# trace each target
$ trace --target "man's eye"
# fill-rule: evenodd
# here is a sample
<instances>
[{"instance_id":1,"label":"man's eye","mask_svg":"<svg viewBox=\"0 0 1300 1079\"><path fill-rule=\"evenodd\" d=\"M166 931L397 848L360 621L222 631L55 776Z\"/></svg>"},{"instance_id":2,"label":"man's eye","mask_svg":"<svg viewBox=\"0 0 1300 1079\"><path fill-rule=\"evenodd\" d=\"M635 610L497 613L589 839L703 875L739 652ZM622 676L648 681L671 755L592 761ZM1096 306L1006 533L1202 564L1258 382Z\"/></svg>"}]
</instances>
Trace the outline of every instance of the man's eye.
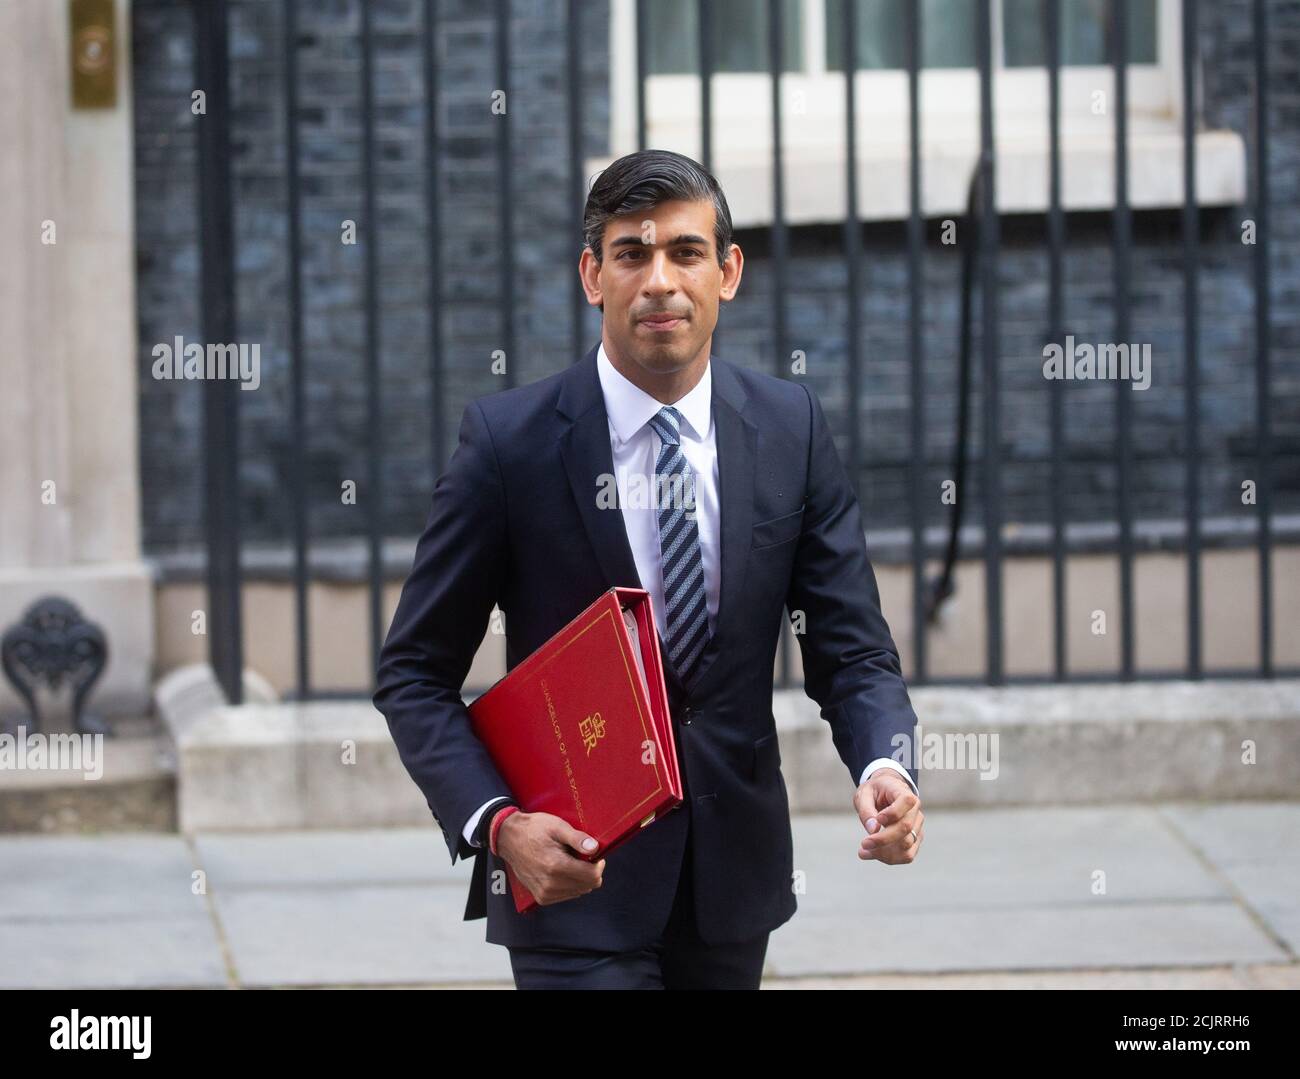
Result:
<instances>
[{"instance_id":1,"label":"man's eye","mask_svg":"<svg viewBox=\"0 0 1300 1079\"><path fill-rule=\"evenodd\" d=\"M684 255L692 257L702 257L702 252L696 249L688 248L683 249L679 249L676 253L680 255ZM636 248L631 248L616 257L619 259L625 259L634 256L639 256L644 253Z\"/></svg>"}]
</instances>

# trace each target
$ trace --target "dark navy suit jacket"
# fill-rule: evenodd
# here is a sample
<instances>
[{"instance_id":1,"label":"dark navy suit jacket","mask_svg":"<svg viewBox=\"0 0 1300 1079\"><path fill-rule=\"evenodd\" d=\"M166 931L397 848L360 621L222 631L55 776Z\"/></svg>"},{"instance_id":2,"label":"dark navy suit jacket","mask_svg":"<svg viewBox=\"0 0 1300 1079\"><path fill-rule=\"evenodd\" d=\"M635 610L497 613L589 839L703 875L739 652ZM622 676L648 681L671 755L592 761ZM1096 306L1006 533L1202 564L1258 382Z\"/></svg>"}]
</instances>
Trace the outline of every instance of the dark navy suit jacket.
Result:
<instances>
[{"instance_id":1,"label":"dark navy suit jacket","mask_svg":"<svg viewBox=\"0 0 1300 1079\"><path fill-rule=\"evenodd\" d=\"M487 917L487 941L497 944L623 950L647 946L667 924L690 829L697 930L708 943L740 942L777 928L795 913L790 815L772 708L774 663L785 610L804 613L804 632L799 635L807 694L818 704L847 772L845 811L865 765L895 752L897 735L911 736L916 722L867 553L862 518L818 398L802 384L755 372L712 355L712 393L720 487L721 585L715 633L685 686L669 671L667 684L686 801L608 856L602 887L575 899L516 914L499 857L465 842L462 832L473 812L490 798L511 793L470 725L461 689L495 604L505 615L508 670L530 654L610 586L641 586L620 513L598 507L599 478L613 474L609 429L593 348L582 359L558 374L474 400L464 410L457 448L434 490L431 509L380 658L374 703L386 718L399 754L441 828L452 858L476 858L464 919Z\"/></svg>"}]
</instances>

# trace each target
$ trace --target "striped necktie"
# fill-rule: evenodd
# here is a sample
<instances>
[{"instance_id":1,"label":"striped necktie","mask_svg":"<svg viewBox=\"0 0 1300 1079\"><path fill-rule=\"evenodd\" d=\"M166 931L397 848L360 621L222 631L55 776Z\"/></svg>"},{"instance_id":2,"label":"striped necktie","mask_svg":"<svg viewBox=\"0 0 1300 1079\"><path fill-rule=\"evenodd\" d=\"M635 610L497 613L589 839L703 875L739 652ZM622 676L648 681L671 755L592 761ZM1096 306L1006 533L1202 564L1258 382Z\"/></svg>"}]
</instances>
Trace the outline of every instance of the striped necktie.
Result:
<instances>
[{"instance_id":1,"label":"striped necktie","mask_svg":"<svg viewBox=\"0 0 1300 1079\"><path fill-rule=\"evenodd\" d=\"M657 498L666 635L665 644L670 662L684 683L709 640L707 600L696 513L693 477L679 443L680 411L665 405L648 422L662 441L657 461L655 492Z\"/></svg>"}]
</instances>

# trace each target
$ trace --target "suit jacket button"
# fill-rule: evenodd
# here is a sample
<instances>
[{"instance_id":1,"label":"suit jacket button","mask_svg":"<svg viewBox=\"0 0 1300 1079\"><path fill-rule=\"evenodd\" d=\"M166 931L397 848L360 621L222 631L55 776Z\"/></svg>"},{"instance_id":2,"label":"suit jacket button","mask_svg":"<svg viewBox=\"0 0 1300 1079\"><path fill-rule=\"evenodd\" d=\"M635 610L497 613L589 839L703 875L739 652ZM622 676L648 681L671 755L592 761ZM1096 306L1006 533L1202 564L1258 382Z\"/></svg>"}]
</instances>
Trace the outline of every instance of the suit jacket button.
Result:
<instances>
[{"instance_id":1,"label":"suit jacket button","mask_svg":"<svg viewBox=\"0 0 1300 1079\"><path fill-rule=\"evenodd\" d=\"M697 713L692 707L686 707L683 712L682 717L682 722L687 725L691 725L690 724Z\"/></svg>"}]
</instances>

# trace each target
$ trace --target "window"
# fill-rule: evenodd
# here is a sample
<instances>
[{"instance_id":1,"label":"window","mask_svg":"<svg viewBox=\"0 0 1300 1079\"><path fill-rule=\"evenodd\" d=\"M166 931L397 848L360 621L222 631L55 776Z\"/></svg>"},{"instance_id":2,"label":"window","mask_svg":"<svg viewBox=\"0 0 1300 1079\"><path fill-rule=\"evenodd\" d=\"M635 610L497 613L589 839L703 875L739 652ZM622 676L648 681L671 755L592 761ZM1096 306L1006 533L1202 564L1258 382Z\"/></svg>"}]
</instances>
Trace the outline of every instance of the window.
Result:
<instances>
[{"instance_id":1,"label":"window","mask_svg":"<svg viewBox=\"0 0 1300 1079\"><path fill-rule=\"evenodd\" d=\"M1115 59L1111 43L1111 0L1065 0L1062 4L1061 29L1062 64L1078 66L1109 64ZM1002 43L1005 67L1041 66L1046 64L1047 49L1042 0L1003 0L1003 26ZM1155 64L1157 60L1157 6L1154 0L1127 0L1126 57L1129 64Z\"/></svg>"},{"instance_id":2,"label":"window","mask_svg":"<svg viewBox=\"0 0 1300 1079\"><path fill-rule=\"evenodd\" d=\"M715 0L711 7L715 71L722 73L768 71L767 0ZM648 44L649 70L653 75L697 73L699 66L699 0L655 0L648 10L652 34ZM923 68L976 67L974 24L979 13L976 0L919 0L923 37ZM858 68L864 70L905 68L906 5L917 0L858 0ZM843 71L843 42L836 30L842 24L845 0L824 0L823 33L815 35L806 24L818 0L782 0L781 11L783 30L783 71L815 70L819 65L804 63L805 40L823 39L826 70ZM1110 37L1111 0L1062 0L1062 61L1070 66L1111 64ZM1046 62L1045 0L991 0L996 22L1001 25L1001 54L1007 67L1043 66ZM1157 62L1157 0L1128 0L1128 62L1141 65Z\"/></svg>"},{"instance_id":3,"label":"window","mask_svg":"<svg viewBox=\"0 0 1300 1079\"><path fill-rule=\"evenodd\" d=\"M714 71L722 73L769 71L767 34L768 16L765 1L756 6L753 0L716 0L712 5L714 54ZM659 0L649 5L649 20L653 30L648 45L648 69L653 74L694 74L699 71L698 27L698 0ZM782 5L784 71L801 71L803 31L801 4L787 3Z\"/></svg>"},{"instance_id":4,"label":"window","mask_svg":"<svg viewBox=\"0 0 1300 1079\"><path fill-rule=\"evenodd\" d=\"M976 67L975 26L979 8L974 0L920 0L920 17L924 28L921 64L926 68ZM914 0L878 0L858 6L858 65L860 69L905 68L906 5ZM1061 18L1062 62L1069 65L1100 65L1114 62L1109 44L1111 11L1108 0L1063 0ZM1004 67L1045 66L1046 60L1045 10L1043 0L1002 0L1000 45ZM1156 62L1156 0L1128 0L1127 62L1148 65ZM843 42L837 33L827 36L827 69L843 71ZM844 0L826 0L826 26L837 27L842 24Z\"/></svg>"},{"instance_id":5,"label":"window","mask_svg":"<svg viewBox=\"0 0 1300 1079\"><path fill-rule=\"evenodd\" d=\"M857 5L858 40L855 79L861 216L892 219L906 215L909 98L906 65L906 4L918 3L922 30L921 113L923 213L940 216L960 211L978 147L980 86L974 58L978 0L853 0ZM844 206L845 48L840 29L847 0L781 0L783 74L780 80L789 222L835 220ZM713 0L712 165L727 188L736 224L762 224L771 221L771 102L767 0ZM1135 207L1181 204L1181 53L1179 0L1126 0L1131 199ZM995 126L999 163L998 202L1004 210L1037 210L1046 206L1047 86L1044 0L991 0ZM1110 37L1112 0L1061 0L1061 128L1065 168L1063 198L1068 209L1105 208L1114 196L1114 72ZM648 144L701 155L698 0L656 0L646 6L650 32L645 92ZM636 147L635 0L611 0L611 89L613 157ZM1231 131L1198 135L1198 196L1206 204L1240 202L1245 192L1244 142Z\"/></svg>"},{"instance_id":6,"label":"window","mask_svg":"<svg viewBox=\"0 0 1300 1079\"><path fill-rule=\"evenodd\" d=\"M923 0L920 7L920 16L923 26L921 66L925 68L975 68L975 22L978 5L972 0ZM906 68L906 4L913 0L887 0L881 3L858 4L857 58L859 70L896 69ZM826 68L841 72L844 68L844 41L836 31L826 35ZM834 29L842 25L844 0L826 0L826 25Z\"/></svg>"}]
</instances>

